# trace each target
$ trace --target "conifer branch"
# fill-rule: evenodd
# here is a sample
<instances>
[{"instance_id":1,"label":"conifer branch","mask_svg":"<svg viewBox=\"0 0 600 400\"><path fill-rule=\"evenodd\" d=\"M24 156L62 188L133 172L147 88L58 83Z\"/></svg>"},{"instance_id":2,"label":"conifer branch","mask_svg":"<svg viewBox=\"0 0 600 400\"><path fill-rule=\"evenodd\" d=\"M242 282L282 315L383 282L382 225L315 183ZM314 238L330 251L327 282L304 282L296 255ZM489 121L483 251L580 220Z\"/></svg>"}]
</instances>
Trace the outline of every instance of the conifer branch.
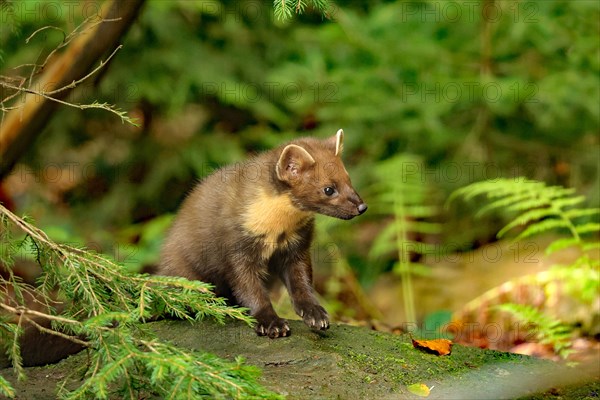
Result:
<instances>
[{"instance_id":1,"label":"conifer branch","mask_svg":"<svg viewBox=\"0 0 600 400\"><path fill-rule=\"evenodd\" d=\"M15 315L21 316L25 316L29 315L36 316L47 319L67 324L80 324L80 322L75 320L58 316L40 312L33 310L27 308L22 306L16 307L12 307L4 303L0 303L0 307L9 312Z\"/></svg>"},{"instance_id":2,"label":"conifer branch","mask_svg":"<svg viewBox=\"0 0 600 400\"><path fill-rule=\"evenodd\" d=\"M309 3L310 5L324 16L328 16L329 2L326 0L273 0L274 13L277 18L283 21L292 19L295 14L298 15L302 14Z\"/></svg>"},{"instance_id":3,"label":"conifer branch","mask_svg":"<svg viewBox=\"0 0 600 400\"><path fill-rule=\"evenodd\" d=\"M231 398L280 398L256 383L259 372L255 367L243 365L243 360L225 361L203 353L178 349L173 345L162 342L142 323L147 319L173 315L193 322L209 316L221 322L226 318L234 318L251 324L252 320L241 308L227 307L224 299L216 298L206 283L178 278L130 274L120 265L100 255L70 246L55 243L42 231L0 205L0 235L7 245L0 253L0 261L11 272L13 254L28 243L32 245L44 274L35 290L35 296L45 305L53 304L56 295L65 309L58 314L51 306L44 311L33 310L27 306L25 297L21 295L10 298L8 290L0 296L0 335L12 339L1 344L8 351L14 368L21 377L25 372L22 366L19 337L25 326L30 325L42 332L73 341L89 349L90 365L84 382L74 391L66 391L63 385L59 390L59 397L67 399L107 398L116 390L133 400L143 395L140 390L153 392L160 397L195 398L199 396L223 396ZM0 287L14 287L14 293L34 290L17 279L6 280L0 277ZM0 376L0 393L10 397L14 390ZM37 322L42 318L52 321L52 328L46 328ZM13 239L14 226L23 233L24 238ZM14 324L2 316L7 314L14 317ZM178 386L184 390L184 394L174 391Z\"/></svg>"}]
</instances>

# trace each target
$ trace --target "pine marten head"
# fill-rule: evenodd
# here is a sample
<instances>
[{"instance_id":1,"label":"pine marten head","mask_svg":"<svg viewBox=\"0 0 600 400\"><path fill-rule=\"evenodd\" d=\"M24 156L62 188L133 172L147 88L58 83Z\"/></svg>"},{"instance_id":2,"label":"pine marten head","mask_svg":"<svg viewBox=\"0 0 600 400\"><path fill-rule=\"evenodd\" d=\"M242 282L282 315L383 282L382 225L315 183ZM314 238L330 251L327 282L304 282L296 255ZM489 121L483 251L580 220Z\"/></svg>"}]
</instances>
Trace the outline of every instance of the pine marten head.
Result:
<instances>
[{"instance_id":1,"label":"pine marten head","mask_svg":"<svg viewBox=\"0 0 600 400\"><path fill-rule=\"evenodd\" d=\"M310 211L342 219L350 219L363 213L367 210L367 206L353 188L350 179L341 159L344 132L340 129L334 137L324 140L310 138L300 139L289 144L282 149L276 167L276 173L277 179L289 188L290 197L294 205L304 211Z\"/></svg>"}]
</instances>

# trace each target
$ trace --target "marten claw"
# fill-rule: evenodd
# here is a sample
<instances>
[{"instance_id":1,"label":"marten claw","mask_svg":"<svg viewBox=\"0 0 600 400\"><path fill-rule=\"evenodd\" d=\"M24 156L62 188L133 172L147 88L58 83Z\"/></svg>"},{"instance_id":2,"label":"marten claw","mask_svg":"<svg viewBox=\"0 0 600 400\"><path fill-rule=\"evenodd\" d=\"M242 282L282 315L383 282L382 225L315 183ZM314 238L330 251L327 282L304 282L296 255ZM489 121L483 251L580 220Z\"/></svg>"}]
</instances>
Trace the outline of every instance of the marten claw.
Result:
<instances>
[{"instance_id":1,"label":"marten claw","mask_svg":"<svg viewBox=\"0 0 600 400\"><path fill-rule=\"evenodd\" d=\"M306 325L312 329L323 330L327 330L329 327L329 322L328 315L324 308L317 304L308 306L299 310L298 314L302 317Z\"/></svg>"},{"instance_id":2,"label":"marten claw","mask_svg":"<svg viewBox=\"0 0 600 400\"><path fill-rule=\"evenodd\" d=\"M262 336L267 336L272 339L280 337L285 337L290 335L291 331L287 321L283 319L277 319L270 322L267 328L267 323L258 323L255 329L257 335Z\"/></svg>"}]
</instances>

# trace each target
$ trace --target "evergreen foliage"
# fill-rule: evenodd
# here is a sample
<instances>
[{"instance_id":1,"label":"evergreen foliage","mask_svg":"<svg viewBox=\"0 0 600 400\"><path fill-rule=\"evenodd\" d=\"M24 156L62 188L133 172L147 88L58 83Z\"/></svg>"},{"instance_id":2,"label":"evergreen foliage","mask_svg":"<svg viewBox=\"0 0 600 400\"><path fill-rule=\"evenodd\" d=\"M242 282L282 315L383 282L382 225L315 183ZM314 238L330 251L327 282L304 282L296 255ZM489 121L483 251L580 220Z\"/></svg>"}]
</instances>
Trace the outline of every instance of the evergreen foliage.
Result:
<instances>
[{"instance_id":1,"label":"evergreen foliage","mask_svg":"<svg viewBox=\"0 0 600 400\"><path fill-rule=\"evenodd\" d=\"M0 378L0 394L9 398L14 398L15 396L15 392L10 383L5 380L1 375Z\"/></svg>"},{"instance_id":2,"label":"evergreen foliage","mask_svg":"<svg viewBox=\"0 0 600 400\"><path fill-rule=\"evenodd\" d=\"M62 399L106 398L115 393L125 398L136 399L141 392L149 391L163 398L244 398L250 396L261 398L277 397L255 383L259 372L256 368L244 365L240 358L233 362L222 360L208 354L184 351L153 336L143 323L157 317L172 316L193 322L209 317L221 322L228 317L252 323L243 309L226 306L224 299L214 297L206 283L178 278L143 275L127 273L123 267L98 254L66 245L55 243L43 232L0 205L1 243L0 263L8 269L10 278L0 280L0 305L0 335L2 339L2 350L6 351L20 377L25 377L20 358L19 339L24 324L32 324L47 333L69 338L87 347L90 358L85 380L79 388L70 392L62 388L59 393ZM43 272L35 288L25 284L13 275L11 269L15 257L28 253L33 256ZM46 312L32 311L24 293L35 293L38 302L46 306ZM14 392L4 379L0 379L0 389L5 396L14 396ZM37 317L52 320L52 329L44 329L35 322ZM9 298L9 288L14 289L14 295ZM9 317L16 318L18 323L11 322ZM57 305L65 309L58 313Z\"/></svg>"},{"instance_id":3,"label":"evergreen foliage","mask_svg":"<svg viewBox=\"0 0 600 400\"><path fill-rule=\"evenodd\" d=\"M329 4L328 0L273 0L274 14L278 19L283 20L291 19L296 14L300 14L304 13L308 5L310 5L325 16L327 15L327 11Z\"/></svg>"},{"instance_id":4,"label":"evergreen foliage","mask_svg":"<svg viewBox=\"0 0 600 400\"><path fill-rule=\"evenodd\" d=\"M513 240L521 240L540 234L558 231L562 235L550 243L545 250L547 254L569 247L575 247L579 252L579 257L569 265L557 265L552 267L549 272L515 279L515 285L524 283L539 286L545 293L557 290L553 282L560 282L561 295L575 299L588 310L592 310L600 292L600 258L596 255L600 245L600 223L596 222L600 209L580 207L585 203L585 197L576 195L575 190L558 186L547 186L545 183L524 178L514 178L477 182L457 190L450 196L448 203L459 197L469 200L479 197L485 197L486 204L480 207L477 216L492 212L502 212L511 216L511 220L498 233L498 238L504 237L507 233L519 227L521 230ZM541 343L552 345L556 353L564 356L568 354L573 328L563 321L545 311L530 305L509 303L500 305L499 309L511 313L515 319L529 325ZM492 289L478 300L474 300L471 305L489 301L490 297L500 293L501 289Z\"/></svg>"},{"instance_id":5,"label":"evergreen foliage","mask_svg":"<svg viewBox=\"0 0 600 400\"><path fill-rule=\"evenodd\" d=\"M600 82L597 33L600 10L597 2L560 0L547 2L512 0L483 2L403 1L337 1L331 19L318 18L314 2L304 1L306 11L292 23L283 23L273 14L276 6L295 7L298 1L248 2L149 1L97 86L83 86L76 100L112 104L117 108L132 111L142 126L138 129L122 124L111 115L93 110L62 109L26 156L15 173L24 175L26 209L33 202L57 203L70 211L73 219L51 216L36 219L45 230L49 225L74 241L86 236L108 254L116 236L120 245L134 242L125 231L131 226L175 210L193 183L219 167L301 135L327 136L341 127L347 129L345 159L357 188L366 187L376 164L402 152L418 154L439 178L436 183L447 193L472 181L519 172L553 184L573 185L594 204L598 204L597 128L599 121ZM25 39L41 26L51 23L65 30L81 21L69 21L69 4L50 22L34 12L20 13L19 2L9 2L0 11L7 27L0 32L0 46L4 53L3 72L32 60L64 39L57 30L46 31L24 46ZM448 235L455 243L470 243L491 233L481 224L461 225L448 221ZM45 197L45 167L64 166L73 178L65 186L54 185L52 196ZM360 261L352 264L362 278L370 274L365 252L341 244L343 253ZM498 13L493 21L482 21L482 8L488 5ZM458 175L446 180L444 172L458 166ZM346 236L356 229L353 225L339 226ZM357 224L369 224L369 213Z\"/></svg>"}]
</instances>

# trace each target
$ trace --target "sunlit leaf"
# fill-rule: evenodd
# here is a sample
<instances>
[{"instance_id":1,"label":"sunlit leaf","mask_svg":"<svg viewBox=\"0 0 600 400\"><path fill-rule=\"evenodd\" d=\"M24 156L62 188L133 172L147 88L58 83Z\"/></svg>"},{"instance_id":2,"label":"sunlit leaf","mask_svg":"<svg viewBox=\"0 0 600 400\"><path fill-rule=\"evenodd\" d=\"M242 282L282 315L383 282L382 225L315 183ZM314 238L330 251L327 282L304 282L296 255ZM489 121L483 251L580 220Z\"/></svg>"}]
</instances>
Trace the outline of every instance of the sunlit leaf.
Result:
<instances>
[{"instance_id":1,"label":"sunlit leaf","mask_svg":"<svg viewBox=\"0 0 600 400\"><path fill-rule=\"evenodd\" d=\"M453 343L451 340L445 339L422 340L418 340L412 339L412 343L414 348L430 353L441 356L446 355L450 355L451 353Z\"/></svg>"},{"instance_id":2,"label":"sunlit leaf","mask_svg":"<svg viewBox=\"0 0 600 400\"><path fill-rule=\"evenodd\" d=\"M412 393L420 397L428 397L430 394L430 389L426 384L422 383L417 383L407 386L408 390Z\"/></svg>"}]
</instances>

